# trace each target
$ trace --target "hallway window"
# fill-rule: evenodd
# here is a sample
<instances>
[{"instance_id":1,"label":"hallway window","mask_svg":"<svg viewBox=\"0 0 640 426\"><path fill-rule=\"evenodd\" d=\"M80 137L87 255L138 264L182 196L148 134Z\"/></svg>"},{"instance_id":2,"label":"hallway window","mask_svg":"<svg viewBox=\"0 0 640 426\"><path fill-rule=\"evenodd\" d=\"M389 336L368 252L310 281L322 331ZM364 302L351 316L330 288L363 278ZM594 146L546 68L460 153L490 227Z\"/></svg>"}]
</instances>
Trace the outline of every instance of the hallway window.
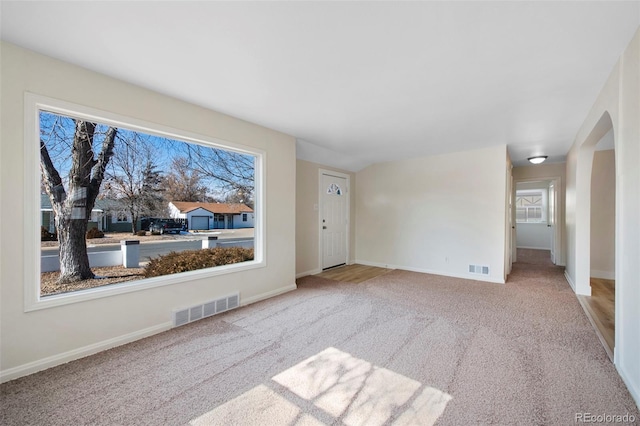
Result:
<instances>
[{"instance_id":1,"label":"hallway window","mask_svg":"<svg viewBox=\"0 0 640 426\"><path fill-rule=\"evenodd\" d=\"M544 201L544 195L542 191L531 191L529 190L525 191L516 191L516 223L538 223L546 221L546 204Z\"/></svg>"}]
</instances>

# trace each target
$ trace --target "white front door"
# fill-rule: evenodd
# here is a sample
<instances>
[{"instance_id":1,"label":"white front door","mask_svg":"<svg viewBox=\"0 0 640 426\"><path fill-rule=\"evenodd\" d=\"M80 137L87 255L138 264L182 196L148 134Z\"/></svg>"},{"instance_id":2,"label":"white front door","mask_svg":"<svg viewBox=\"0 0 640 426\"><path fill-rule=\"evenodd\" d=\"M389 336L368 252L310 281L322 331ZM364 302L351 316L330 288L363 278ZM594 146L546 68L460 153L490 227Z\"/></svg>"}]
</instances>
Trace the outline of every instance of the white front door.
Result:
<instances>
[{"instance_id":1,"label":"white front door","mask_svg":"<svg viewBox=\"0 0 640 426\"><path fill-rule=\"evenodd\" d=\"M321 215L322 237L322 269L326 269L347 263L347 196L347 187L345 178L324 174L322 174L322 208Z\"/></svg>"}]
</instances>

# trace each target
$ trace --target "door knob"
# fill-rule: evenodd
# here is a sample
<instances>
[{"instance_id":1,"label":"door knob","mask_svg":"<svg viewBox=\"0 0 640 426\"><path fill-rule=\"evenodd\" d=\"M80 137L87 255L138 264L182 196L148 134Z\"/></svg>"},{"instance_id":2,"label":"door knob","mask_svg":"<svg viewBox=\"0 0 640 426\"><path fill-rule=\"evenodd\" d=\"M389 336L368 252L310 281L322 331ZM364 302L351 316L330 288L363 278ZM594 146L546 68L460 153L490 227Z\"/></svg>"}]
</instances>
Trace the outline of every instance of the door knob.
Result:
<instances>
[{"instance_id":1,"label":"door knob","mask_svg":"<svg viewBox=\"0 0 640 426\"><path fill-rule=\"evenodd\" d=\"M322 229L327 229L327 227L325 226L323 226Z\"/></svg>"}]
</instances>

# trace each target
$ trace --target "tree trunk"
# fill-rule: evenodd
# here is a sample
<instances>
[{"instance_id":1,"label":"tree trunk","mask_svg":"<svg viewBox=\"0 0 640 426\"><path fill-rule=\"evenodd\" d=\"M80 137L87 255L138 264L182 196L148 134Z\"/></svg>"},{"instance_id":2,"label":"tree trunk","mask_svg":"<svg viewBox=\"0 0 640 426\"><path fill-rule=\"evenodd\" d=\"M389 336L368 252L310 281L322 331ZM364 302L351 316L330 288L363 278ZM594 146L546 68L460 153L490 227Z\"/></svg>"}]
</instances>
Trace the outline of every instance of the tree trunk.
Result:
<instances>
[{"instance_id":1,"label":"tree trunk","mask_svg":"<svg viewBox=\"0 0 640 426\"><path fill-rule=\"evenodd\" d=\"M60 260L60 277L58 282L62 284L88 279L91 279L95 277L90 268L86 244L87 221L83 220L71 219L68 212L60 212L63 213L56 216L56 226L58 233Z\"/></svg>"},{"instance_id":2,"label":"tree trunk","mask_svg":"<svg viewBox=\"0 0 640 426\"><path fill-rule=\"evenodd\" d=\"M98 158L94 159L93 140L96 124L75 119L76 129L71 150L72 161L69 176L68 191L64 187L63 182L48 153L45 143L41 140L41 167L44 183L56 217L55 221L59 242L60 272L59 283L68 283L88 279L95 277L90 268L86 245L86 233L90 216L104 176L105 169L112 155L117 129L112 127L107 129Z\"/></svg>"},{"instance_id":3,"label":"tree trunk","mask_svg":"<svg viewBox=\"0 0 640 426\"><path fill-rule=\"evenodd\" d=\"M137 231L137 223L138 217L132 214L131 217L132 222L131 224L132 230L132 234L135 235Z\"/></svg>"}]
</instances>

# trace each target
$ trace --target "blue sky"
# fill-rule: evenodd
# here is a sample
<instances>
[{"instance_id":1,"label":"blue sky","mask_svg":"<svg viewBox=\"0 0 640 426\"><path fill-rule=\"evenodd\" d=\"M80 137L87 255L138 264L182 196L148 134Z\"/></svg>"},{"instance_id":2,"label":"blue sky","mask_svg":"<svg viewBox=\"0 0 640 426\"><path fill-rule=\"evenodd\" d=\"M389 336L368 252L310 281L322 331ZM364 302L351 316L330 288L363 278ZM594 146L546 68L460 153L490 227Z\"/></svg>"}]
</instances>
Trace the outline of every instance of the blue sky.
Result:
<instances>
[{"instance_id":1,"label":"blue sky","mask_svg":"<svg viewBox=\"0 0 640 426\"><path fill-rule=\"evenodd\" d=\"M117 137L115 149L122 148L127 140L132 150L146 145L152 153L151 157L156 169L165 174L170 171L172 160L177 157L186 156L190 148L204 150L205 153L212 153L216 151L223 156L230 155L228 151L203 146L177 140L160 137L119 127ZM40 111L40 136L46 145L54 165L65 182L71 166L71 148L75 127L74 120L70 117L46 111ZM98 153L108 126L98 123L94 135L94 157ZM203 179L203 184L208 186L211 194L215 194L220 189L215 181ZM253 156L233 153L252 162Z\"/></svg>"}]
</instances>

